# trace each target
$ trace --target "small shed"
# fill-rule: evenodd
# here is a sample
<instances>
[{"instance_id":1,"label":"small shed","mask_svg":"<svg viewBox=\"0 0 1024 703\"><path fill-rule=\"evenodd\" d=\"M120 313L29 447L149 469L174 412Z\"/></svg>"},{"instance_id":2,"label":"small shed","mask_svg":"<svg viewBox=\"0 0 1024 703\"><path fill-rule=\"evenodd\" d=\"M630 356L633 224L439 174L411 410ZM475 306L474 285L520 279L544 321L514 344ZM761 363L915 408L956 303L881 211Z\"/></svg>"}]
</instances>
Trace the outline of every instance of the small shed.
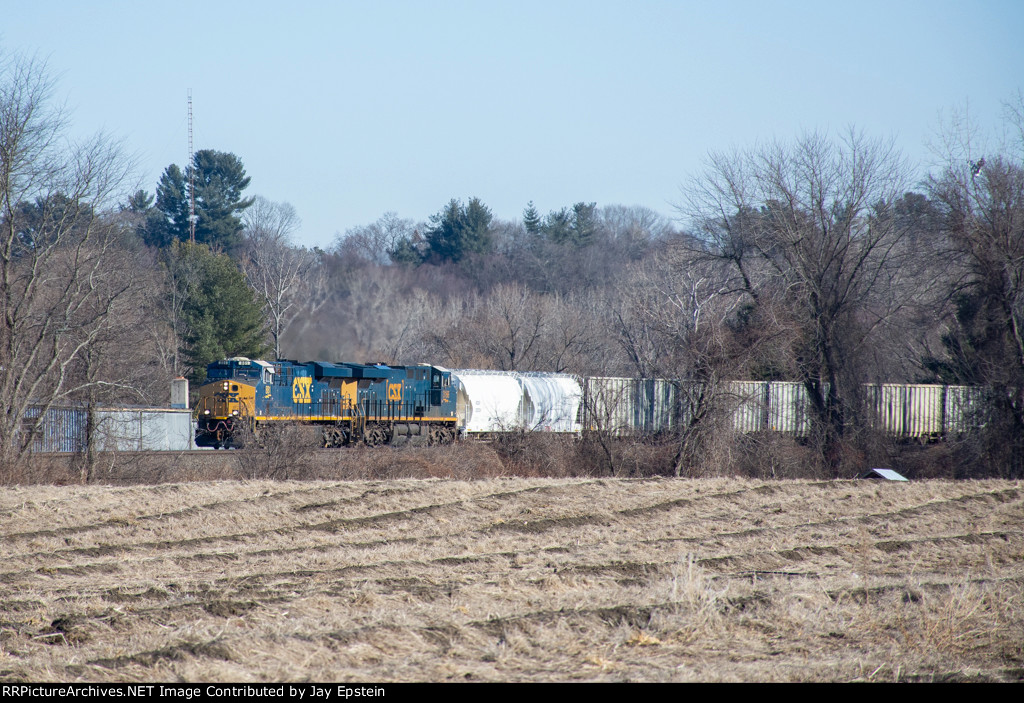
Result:
<instances>
[{"instance_id":1,"label":"small shed","mask_svg":"<svg viewBox=\"0 0 1024 703\"><path fill-rule=\"evenodd\" d=\"M870 479L896 481L901 481L906 482L909 480L894 470L882 468L872 468L860 476L861 479Z\"/></svg>"}]
</instances>

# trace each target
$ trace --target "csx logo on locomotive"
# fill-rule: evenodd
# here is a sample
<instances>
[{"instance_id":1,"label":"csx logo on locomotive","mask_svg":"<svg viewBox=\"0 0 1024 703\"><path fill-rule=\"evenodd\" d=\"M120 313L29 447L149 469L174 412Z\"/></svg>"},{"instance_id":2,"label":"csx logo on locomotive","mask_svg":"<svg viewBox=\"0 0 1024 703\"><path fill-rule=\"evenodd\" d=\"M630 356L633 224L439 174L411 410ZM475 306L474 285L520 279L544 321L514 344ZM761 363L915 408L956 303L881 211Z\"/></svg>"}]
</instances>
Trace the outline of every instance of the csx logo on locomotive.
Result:
<instances>
[{"instance_id":1,"label":"csx logo on locomotive","mask_svg":"<svg viewBox=\"0 0 1024 703\"><path fill-rule=\"evenodd\" d=\"M294 403L311 403L311 393L312 377L295 377L292 388L292 398Z\"/></svg>"},{"instance_id":2,"label":"csx logo on locomotive","mask_svg":"<svg viewBox=\"0 0 1024 703\"><path fill-rule=\"evenodd\" d=\"M402 399L402 383L388 383L388 392L387 396L389 401L400 402Z\"/></svg>"}]
</instances>

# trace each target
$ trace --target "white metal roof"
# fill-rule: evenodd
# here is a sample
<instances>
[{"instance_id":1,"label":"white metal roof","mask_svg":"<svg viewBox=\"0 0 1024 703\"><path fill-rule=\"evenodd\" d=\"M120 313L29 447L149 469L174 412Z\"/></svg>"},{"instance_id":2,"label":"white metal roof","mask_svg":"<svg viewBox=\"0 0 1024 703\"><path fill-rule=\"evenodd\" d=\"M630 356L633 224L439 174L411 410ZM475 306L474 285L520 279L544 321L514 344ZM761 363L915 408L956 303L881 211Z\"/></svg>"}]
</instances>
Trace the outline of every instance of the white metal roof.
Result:
<instances>
[{"instance_id":1,"label":"white metal roof","mask_svg":"<svg viewBox=\"0 0 1024 703\"><path fill-rule=\"evenodd\" d=\"M881 478L893 481L907 481L909 480L894 470L881 468L872 468L860 477L863 478Z\"/></svg>"}]
</instances>

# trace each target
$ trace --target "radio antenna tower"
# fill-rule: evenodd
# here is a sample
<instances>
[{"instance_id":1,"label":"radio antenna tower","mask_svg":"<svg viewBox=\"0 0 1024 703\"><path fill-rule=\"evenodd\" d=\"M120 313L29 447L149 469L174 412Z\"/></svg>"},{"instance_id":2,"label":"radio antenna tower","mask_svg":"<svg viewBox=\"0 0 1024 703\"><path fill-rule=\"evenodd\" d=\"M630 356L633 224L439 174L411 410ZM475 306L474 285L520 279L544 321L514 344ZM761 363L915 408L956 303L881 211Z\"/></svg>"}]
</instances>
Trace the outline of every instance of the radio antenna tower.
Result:
<instances>
[{"instance_id":1,"label":"radio antenna tower","mask_svg":"<svg viewBox=\"0 0 1024 703\"><path fill-rule=\"evenodd\" d=\"M190 203L189 228L190 242L195 244L195 229L196 221L195 206L194 169L193 158L194 154L193 149L193 123L192 100L191 89L188 89L188 128L189 150L188 162Z\"/></svg>"}]
</instances>

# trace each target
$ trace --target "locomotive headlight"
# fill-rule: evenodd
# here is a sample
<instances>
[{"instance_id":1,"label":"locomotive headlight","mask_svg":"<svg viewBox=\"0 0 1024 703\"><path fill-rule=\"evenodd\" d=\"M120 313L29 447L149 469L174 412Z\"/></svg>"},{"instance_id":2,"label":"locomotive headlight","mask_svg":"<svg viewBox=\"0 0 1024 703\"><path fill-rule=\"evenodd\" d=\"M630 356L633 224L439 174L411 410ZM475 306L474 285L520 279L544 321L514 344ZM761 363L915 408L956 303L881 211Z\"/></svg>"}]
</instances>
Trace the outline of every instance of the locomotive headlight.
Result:
<instances>
[{"instance_id":1,"label":"locomotive headlight","mask_svg":"<svg viewBox=\"0 0 1024 703\"><path fill-rule=\"evenodd\" d=\"M205 415L209 415L210 414L210 410L206 409L204 412Z\"/></svg>"},{"instance_id":2,"label":"locomotive headlight","mask_svg":"<svg viewBox=\"0 0 1024 703\"><path fill-rule=\"evenodd\" d=\"M238 411L237 410L233 410L235 411L232 411L232 415L238 415Z\"/></svg>"},{"instance_id":3,"label":"locomotive headlight","mask_svg":"<svg viewBox=\"0 0 1024 703\"><path fill-rule=\"evenodd\" d=\"M229 386L228 382L225 381L223 384L223 390L228 390L228 386Z\"/></svg>"}]
</instances>

